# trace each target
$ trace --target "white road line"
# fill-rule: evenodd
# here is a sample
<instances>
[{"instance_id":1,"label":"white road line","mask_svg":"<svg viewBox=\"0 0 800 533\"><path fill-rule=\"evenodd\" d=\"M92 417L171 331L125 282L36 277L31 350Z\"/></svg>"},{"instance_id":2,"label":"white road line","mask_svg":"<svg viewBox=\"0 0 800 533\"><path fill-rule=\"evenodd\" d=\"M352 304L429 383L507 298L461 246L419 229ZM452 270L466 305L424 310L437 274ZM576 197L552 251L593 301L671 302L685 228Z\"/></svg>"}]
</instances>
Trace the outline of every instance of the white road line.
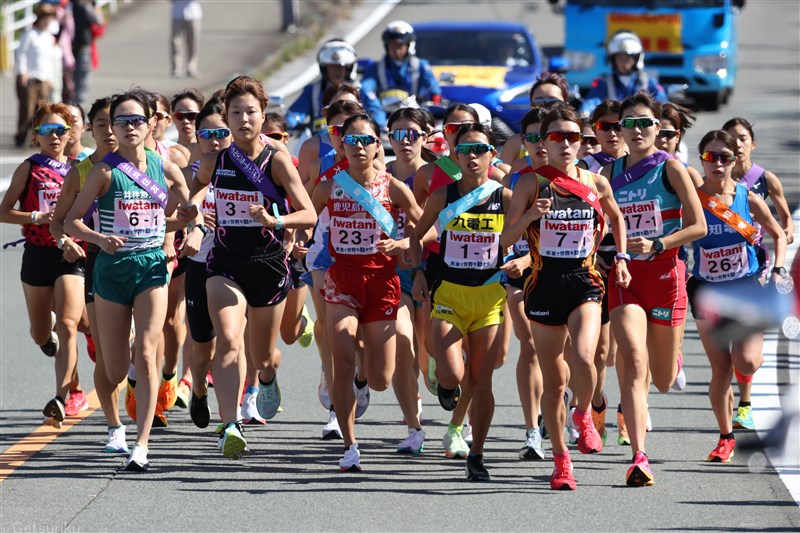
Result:
<instances>
[{"instance_id":1,"label":"white road line","mask_svg":"<svg viewBox=\"0 0 800 533\"><path fill-rule=\"evenodd\" d=\"M763 440L767 433L780 419L782 412L781 407L777 361L779 335L775 330L766 334L763 348L764 362L758 372L754 375L752 391L752 404L753 414L759 438ZM785 448L781 450L768 450L767 457L796 502L800 507L800 432L800 421L796 416L788 434ZM790 343L790 352L789 367L791 388L786 399L787 405L794 403L796 410L800 388L800 366L798 362L798 352L800 352L800 340L796 339ZM800 242L796 241L788 249L785 265L789 268L793 264ZM751 460L750 469L759 470L762 466L757 464L758 456ZM800 224L800 207L793 215L796 227Z\"/></svg>"}]
</instances>

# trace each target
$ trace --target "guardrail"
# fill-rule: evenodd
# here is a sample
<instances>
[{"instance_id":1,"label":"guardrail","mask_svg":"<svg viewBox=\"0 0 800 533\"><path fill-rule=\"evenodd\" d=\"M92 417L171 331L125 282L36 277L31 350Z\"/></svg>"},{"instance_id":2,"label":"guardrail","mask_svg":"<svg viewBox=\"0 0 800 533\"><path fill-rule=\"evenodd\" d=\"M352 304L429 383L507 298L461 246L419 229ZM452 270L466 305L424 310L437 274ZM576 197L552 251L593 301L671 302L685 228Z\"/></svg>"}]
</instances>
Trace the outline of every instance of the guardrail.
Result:
<instances>
[{"instance_id":1,"label":"guardrail","mask_svg":"<svg viewBox=\"0 0 800 533\"><path fill-rule=\"evenodd\" d=\"M13 69L15 52L19 46L22 33L35 21L34 6L40 1L36 0L15 0L8 2L3 2L2 11L2 30L0 34L0 71L6 73ZM96 0L96 6L102 8L106 8L109 14L115 14L120 4L128 4L133 0Z\"/></svg>"}]
</instances>

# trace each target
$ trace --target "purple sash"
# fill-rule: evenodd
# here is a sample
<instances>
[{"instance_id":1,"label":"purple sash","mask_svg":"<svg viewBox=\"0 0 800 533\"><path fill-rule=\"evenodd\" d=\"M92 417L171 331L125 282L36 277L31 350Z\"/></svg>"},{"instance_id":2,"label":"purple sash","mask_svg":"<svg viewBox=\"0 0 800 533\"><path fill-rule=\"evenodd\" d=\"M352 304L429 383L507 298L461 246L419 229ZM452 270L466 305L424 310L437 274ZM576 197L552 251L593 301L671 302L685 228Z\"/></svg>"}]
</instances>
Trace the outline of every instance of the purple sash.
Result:
<instances>
[{"instance_id":1,"label":"purple sash","mask_svg":"<svg viewBox=\"0 0 800 533\"><path fill-rule=\"evenodd\" d=\"M98 201L95 199L90 206L82 218L83 223L88 226L92 220L93 215L96 211L98 206Z\"/></svg>"},{"instance_id":2,"label":"purple sash","mask_svg":"<svg viewBox=\"0 0 800 533\"><path fill-rule=\"evenodd\" d=\"M102 161L108 164L113 168L117 168L134 181L138 185L150 194L160 205L165 210L168 198L168 192L158 183L142 172L131 163L116 153L110 152L104 157ZM91 214L88 211L86 216Z\"/></svg>"},{"instance_id":3,"label":"purple sash","mask_svg":"<svg viewBox=\"0 0 800 533\"><path fill-rule=\"evenodd\" d=\"M55 160L43 154L38 153L32 155L29 159L38 165L50 168L54 170L63 177L66 176L70 168L67 164Z\"/></svg>"},{"instance_id":4,"label":"purple sash","mask_svg":"<svg viewBox=\"0 0 800 533\"><path fill-rule=\"evenodd\" d=\"M286 199L280 195L271 179L267 178L258 166L233 142L229 147L227 151L231 159L239 169L258 190L274 204L286 206Z\"/></svg>"},{"instance_id":5,"label":"purple sash","mask_svg":"<svg viewBox=\"0 0 800 533\"><path fill-rule=\"evenodd\" d=\"M637 181L643 177L654 168L668 160L673 158L673 156L663 151L658 151L639 161L628 169L612 179L611 184L612 190L615 191L628 184Z\"/></svg>"},{"instance_id":6,"label":"purple sash","mask_svg":"<svg viewBox=\"0 0 800 533\"><path fill-rule=\"evenodd\" d=\"M759 178L764 174L765 169L754 163L751 167L740 180L740 183L750 190Z\"/></svg>"},{"instance_id":7,"label":"purple sash","mask_svg":"<svg viewBox=\"0 0 800 533\"><path fill-rule=\"evenodd\" d=\"M606 166L614 162L616 158L604 152L599 152L591 155L595 160L603 166Z\"/></svg>"}]
</instances>

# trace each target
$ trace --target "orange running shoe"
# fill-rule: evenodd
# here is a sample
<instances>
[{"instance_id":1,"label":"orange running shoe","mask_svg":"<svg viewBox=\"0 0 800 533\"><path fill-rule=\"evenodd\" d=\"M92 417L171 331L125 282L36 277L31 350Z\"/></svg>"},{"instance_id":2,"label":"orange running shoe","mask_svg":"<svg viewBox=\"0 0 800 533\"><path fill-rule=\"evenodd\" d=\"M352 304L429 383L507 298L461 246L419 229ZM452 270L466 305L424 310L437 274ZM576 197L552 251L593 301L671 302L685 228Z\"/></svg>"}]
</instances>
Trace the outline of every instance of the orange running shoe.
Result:
<instances>
[{"instance_id":1,"label":"orange running shoe","mask_svg":"<svg viewBox=\"0 0 800 533\"><path fill-rule=\"evenodd\" d=\"M621 411L621 407L618 406L617 414L618 432L618 437L617 441L619 446L625 445L630 447L631 443L622 412Z\"/></svg>"},{"instance_id":2,"label":"orange running shoe","mask_svg":"<svg viewBox=\"0 0 800 533\"><path fill-rule=\"evenodd\" d=\"M720 437L717 447L711 452L707 458L707 462L719 462L728 463L734 455L735 439L733 438L725 439Z\"/></svg>"},{"instance_id":3,"label":"orange running shoe","mask_svg":"<svg viewBox=\"0 0 800 533\"><path fill-rule=\"evenodd\" d=\"M572 471L573 469L568 449L562 454L553 454L555 467L550 479L550 486L552 490L576 490L576 483Z\"/></svg>"},{"instance_id":4,"label":"orange running shoe","mask_svg":"<svg viewBox=\"0 0 800 533\"><path fill-rule=\"evenodd\" d=\"M125 400L125 406L126 412L131 419L135 422L136 420L136 406L135 389L128 380L126 391Z\"/></svg>"},{"instance_id":5,"label":"orange running shoe","mask_svg":"<svg viewBox=\"0 0 800 533\"><path fill-rule=\"evenodd\" d=\"M171 379L167 380L162 377L161 383L158 392L157 402L161 412L169 410L175 405L177 398L177 373Z\"/></svg>"},{"instance_id":6,"label":"orange running shoe","mask_svg":"<svg viewBox=\"0 0 800 533\"><path fill-rule=\"evenodd\" d=\"M603 404L600 410L596 410L593 404L591 410L592 420L596 430L600 434L603 445L606 443L607 433L605 426L606 411L607 403L607 398L605 394L603 394Z\"/></svg>"},{"instance_id":7,"label":"orange running shoe","mask_svg":"<svg viewBox=\"0 0 800 533\"><path fill-rule=\"evenodd\" d=\"M628 470L626 476L626 484L631 487L650 486L654 485L654 478L650 469L649 463L646 453L639 451L635 454L632 466Z\"/></svg>"}]
</instances>

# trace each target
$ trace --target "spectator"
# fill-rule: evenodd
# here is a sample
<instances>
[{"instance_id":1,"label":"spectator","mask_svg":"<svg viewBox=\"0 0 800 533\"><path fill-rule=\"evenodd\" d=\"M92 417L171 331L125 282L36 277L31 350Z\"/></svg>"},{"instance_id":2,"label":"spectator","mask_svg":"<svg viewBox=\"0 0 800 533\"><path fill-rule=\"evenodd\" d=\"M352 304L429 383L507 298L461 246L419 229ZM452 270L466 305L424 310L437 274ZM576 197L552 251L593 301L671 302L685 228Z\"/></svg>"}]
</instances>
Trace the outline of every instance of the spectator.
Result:
<instances>
[{"instance_id":1,"label":"spectator","mask_svg":"<svg viewBox=\"0 0 800 533\"><path fill-rule=\"evenodd\" d=\"M14 145L19 148L24 145L28 132L31 128L33 113L38 102L43 100L48 101L53 90L56 77L54 59L58 54L55 35L48 29L55 20L58 10L53 4L40 3L35 6L36 21L22 36L15 60L16 88L19 104L17 132Z\"/></svg>"},{"instance_id":2,"label":"spectator","mask_svg":"<svg viewBox=\"0 0 800 533\"><path fill-rule=\"evenodd\" d=\"M80 104L85 103L89 87L89 77L92 67L92 45L96 32L92 27L104 25L102 14L96 7L95 0L71 0L74 23L74 35L72 43L72 52L75 59L74 76L75 93L73 101Z\"/></svg>"},{"instance_id":3,"label":"spectator","mask_svg":"<svg viewBox=\"0 0 800 533\"><path fill-rule=\"evenodd\" d=\"M186 52L186 74L190 77L199 78L198 65L198 51L202 13L200 2L196 0L172 0L172 26L171 35L172 77L180 77L180 71L179 67L185 46Z\"/></svg>"}]
</instances>

